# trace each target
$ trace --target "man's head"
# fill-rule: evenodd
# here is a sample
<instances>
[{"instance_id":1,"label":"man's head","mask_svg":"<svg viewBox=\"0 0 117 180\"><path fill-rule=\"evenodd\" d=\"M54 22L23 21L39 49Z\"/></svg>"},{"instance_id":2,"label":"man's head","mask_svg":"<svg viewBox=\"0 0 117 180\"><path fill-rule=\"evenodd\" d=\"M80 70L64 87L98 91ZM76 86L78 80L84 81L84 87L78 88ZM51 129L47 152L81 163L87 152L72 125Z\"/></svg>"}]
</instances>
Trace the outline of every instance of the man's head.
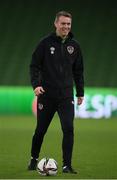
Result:
<instances>
[{"instance_id":1,"label":"man's head","mask_svg":"<svg viewBox=\"0 0 117 180\"><path fill-rule=\"evenodd\" d=\"M63 11L61 11L57 13L56 16L54 24L56 28L56 31L57 35L58 35L62 38L64 38L62 39L66 38L71 29L72 17L70 13Z\"/></svg>"}]
</instances>

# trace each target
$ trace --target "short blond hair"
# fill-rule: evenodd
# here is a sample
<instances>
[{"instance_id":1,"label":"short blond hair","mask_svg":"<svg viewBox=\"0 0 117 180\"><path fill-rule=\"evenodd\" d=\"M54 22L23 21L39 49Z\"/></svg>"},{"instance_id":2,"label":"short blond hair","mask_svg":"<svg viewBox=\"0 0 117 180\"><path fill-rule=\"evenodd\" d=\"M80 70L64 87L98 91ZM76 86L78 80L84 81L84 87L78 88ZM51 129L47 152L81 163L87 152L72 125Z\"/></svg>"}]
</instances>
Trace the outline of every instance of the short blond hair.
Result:
<instances>
[{"instance_id":1,"label":"short blond hair","mask_svg":"<svg viewBox=\"0 0 117 180\"><path fill-rule=\"evenodd\" d=\"M62 16L68 17L72 19L72 15L68 12L64 11L60 11L56 14L55 21L58 21L59 17Z\"/></svg>"}]
</instances>

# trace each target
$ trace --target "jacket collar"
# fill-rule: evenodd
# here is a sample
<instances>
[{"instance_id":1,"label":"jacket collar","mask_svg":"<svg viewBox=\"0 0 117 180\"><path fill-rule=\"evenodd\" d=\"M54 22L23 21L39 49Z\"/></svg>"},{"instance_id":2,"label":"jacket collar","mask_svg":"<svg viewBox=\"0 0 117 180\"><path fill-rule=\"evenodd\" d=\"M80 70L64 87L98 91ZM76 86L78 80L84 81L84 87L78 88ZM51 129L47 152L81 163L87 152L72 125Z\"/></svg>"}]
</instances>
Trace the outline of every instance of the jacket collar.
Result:
<instances>
[{"instance_id":1,"label":"jacket collar","mask_svg":"<svg viewBox=\"0 0 117 180\"><path fill-rule=\"evenodd\" d=\"M56 32L52 32L54 33L51 33L51 36L56 40L60 42L62 41L62 38L61 37L56 35ZM66 41L72 39L74 37L72 32L69 32L68 36L66 40Z\"/></svg>"}]
</instances>

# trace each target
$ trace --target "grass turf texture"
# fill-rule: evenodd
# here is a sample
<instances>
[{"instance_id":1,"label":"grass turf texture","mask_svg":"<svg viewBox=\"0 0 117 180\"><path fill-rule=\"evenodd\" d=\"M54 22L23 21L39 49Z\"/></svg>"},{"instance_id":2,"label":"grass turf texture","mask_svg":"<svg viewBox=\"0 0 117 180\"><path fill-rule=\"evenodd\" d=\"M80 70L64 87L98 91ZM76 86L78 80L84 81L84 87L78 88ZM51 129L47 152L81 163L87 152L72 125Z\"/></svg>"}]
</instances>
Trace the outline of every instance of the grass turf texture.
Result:
<instances>
[{"instance_id":1,"label":"grass turf texture","mask_svg":"<svg viewBox=\"0 0 117 180\"><path fill-rule=\"evenodd\" d=\"M62 138L62 134L59 120L56 114L52 122L44 139L44 143L43 144L40 155L40 159L44 157L51 157L55 159L58 163L58 171L57 176L53 177L52 176L48 177L43 176L39 175L36 171L32 172L28 171L27 167L30 157L30 152L32 136L36 123L34 116L0 116L0 179L44 179L42 178L53 179L57 178L60 179L85 179L85 178L89 179L93 178L93 179L97 178L108 179L117 178L117 119L107 119L109 120L102 119L98 120L90 119L79 119L74 121L75 133L75 138L73 156L73 165L74 169L78 170L80 174L74 175L68 174L64 174L61 172L62 160L62 153L61 148Z\"/></svg>"}]
</instances>

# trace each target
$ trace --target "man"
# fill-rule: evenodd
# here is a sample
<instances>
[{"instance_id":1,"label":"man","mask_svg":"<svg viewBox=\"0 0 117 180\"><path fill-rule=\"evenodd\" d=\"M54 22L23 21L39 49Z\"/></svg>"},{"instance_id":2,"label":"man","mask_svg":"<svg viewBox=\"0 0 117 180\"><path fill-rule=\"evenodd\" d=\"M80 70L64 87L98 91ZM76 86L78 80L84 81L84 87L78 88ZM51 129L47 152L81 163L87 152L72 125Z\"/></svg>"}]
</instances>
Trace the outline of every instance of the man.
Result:
<instances>
[{"instance_id":1,"label":"man","mask_svg":"<svg viewBox=\"0 0 117 180\"><path fill-rule=\"evenodd\" d=\"M60 118L61 125L63 133L62 149L63 153L63 165L62 169L63 173L71 173L75 174L77 173L72 167L71 161L72 157L73 146L74 134L73 122L74 116L74 111L73 88L73 79L75 84L78 100L78 105L82 104L83 100L84 92L83 64L83 62L81 51L79 45L77 41L73 39L73 34L71 33L71 29L72 17L70 13L63 11L61 11L56 14L56 16L54 24L57 32L52 33L46 37L42 39L34 52L32 56L32 60L30 65L30 69L31 81L35 94L38 98L37 103L37 124L34 135L32 141L31 155L31 159L28 168L30 170L35 170L38 160L39 154L43 140L44 136L55 113L57 111Z\"/></svg>"}]
</instances>

